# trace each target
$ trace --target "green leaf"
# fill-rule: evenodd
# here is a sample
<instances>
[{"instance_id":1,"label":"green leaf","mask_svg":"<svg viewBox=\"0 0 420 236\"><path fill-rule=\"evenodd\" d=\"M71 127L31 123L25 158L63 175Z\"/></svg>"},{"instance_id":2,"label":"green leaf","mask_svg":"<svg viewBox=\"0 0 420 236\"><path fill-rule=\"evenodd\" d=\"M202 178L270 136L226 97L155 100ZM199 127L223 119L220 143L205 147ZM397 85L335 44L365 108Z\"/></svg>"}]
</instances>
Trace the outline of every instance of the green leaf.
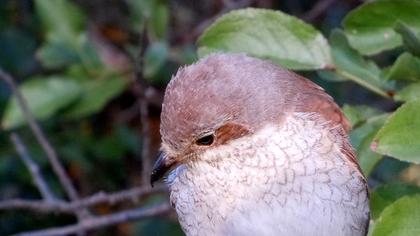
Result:
<instances>
[{"instance_id":1,"label":"green leaf","mask_svg":"<svg viewBox=\"0 0 420 236\"><path fill-rule=\"evenodd\" d=\"M367 106L368 105L356 105L354 106L346 104L342 107L342 109L345 115L349 120L354 130L359 124L364 122L371 117L378 115L382 113L381 111L375 108Z\"/></svg>"},{"instance_id":2,"label":"green leaf","mask_svg":"<svg viewBox=\"0 0 420 236\"><path fill-rule=\"evenodd\" d=\"M86 20L80 9L70 1L66 0L56 0L52 1L44 0L36 0L36 6L37 12L46 28L47 36L46 42L38 52L38 56L44 66L48 68L56 68L66 66L76 62L81 62L92 73L97 73L97 71L103 70L103 65L94 46L88 38L84 30Z\"/></svg>"},{"instance_id":3,"label":"green leaf","mask_svg":"<svg viewBox=\"0 0 420 236\"><path fill-rule=\"evenodd\" d=\"M408 53L402 53L397 59L387 74L387 79L397 80L414 81L420 81L420 58L414 56Z\"/></svg>"},{"instance_id":4,"label":"green leaf","mask_svg":"<svg viewBox=\"0 0 420 236\"><path fill-rule=\"evenodd\" d=\"M106 68L104 68L104 66L93 43L90 41L85 33L81 33L77 38L78 52L79 57L83 65L87 67L90 72L94 72L97 74L101 74L101 72L106 72Z\"/></svg>"},{"instance_id":5,"label":"green leaf","mask_svg":"<svg viewBox=\"0 0 420 236\"><path fill-rule=\"evenodd\" d=\"M372 193L370 197L370 201L371 215L374 220L375 220L379 217L381 213L386 207L394 202L400 198L406 195L420 194L420 187L414 185L410 185L403 183L395 183L391 184L383 185L375 189Z\"/></svg>"},{"instance_id":6,"label":"green leaf","mask_svg":"<svg viewBox=\"0 0 420 236\"><path fill-rule=\"evenodd\" d=\"M153 1L155 2L152 15L150 21L149 20L151 28L155 36L156 37L160 39L164 38L165 34L166 34L169 22L169 18L170 14L169 13L169 9L168 5L166 1L161 0L159 1Z\"/></svg>"},{"instance_id":7,"label":"green leaf","mask_svg":"<svg viewBox=\"0 0 420 236\"><path fill-rule=\"evenodd\" d=\"M6 70L15 75L22 76L32 73L35 68L36 68L37 64L33 56L35 50L37 46L36 40L33 35L23 29L23 27L15 28L6 28L0 28L0 65Z\"/></svg>"},{"instance_id":8,"label":"green leaf","mask_svg":"<svg viewBox=\"0 0 420 236\"><path fill-rule=\"evenodd\" d=\"M404 88L397 92L396 96L395 94L395 99L399 101L410 101L420 99L420 82L416 83L413 83Z\"/></svg>"},{"instance_id":9,"label":"green leaf","mask_svg":"<svg viewBox=\"0 0 420 236\"><path fill-rule=\"evenodd\" d=\"M415 32L412 31L408 26L401 22L400 23L399 21L395 27L395 31L401 35L405 48L415 56L420 57L420 40L418 36L416 36Z\"/></svg>"},{"instance_id":10,"label":"green leaf","mask_svg":"<svg viewBox=\"0 0 420 236\"><path fill-rule=\"evenodd\" d=\"M90 41L85 33L79 33L71 46L67 42L63 41L54 40L48 41L37 51L37 57L41 62L44 67L49 68L56 69L62 67L69 66L76 63L82 63L85 68L92 74L100 74L108 69L104 67L103 63L100 58L96 49L92 42Z\"/></svg>"},{"instance_id":11,"label":"green leaf","mask_svg":"<svg viewBox=\"0 0 420 236\"><path fill-rule=\"evenodd\" d=\"M78 54L72 49L67 46L67 45L60 42L50 42L52 43L47 43L42 46L37 52L37 56L40 61L44 67L49 68L59 68L70 64L75 63L80 61Z\"/></svg>"},{"instance_id":12,"label":"green leaf","mask_svg":"<svg viewBox=\"0 0 420 236\"><path fill-rule=\"evenodd\" d=\"M402 40L400 35L395 32L394 27L397 22L402 22L416 31L416 33L420 32L420 19L418 16L418 12L420 12L420 1L406 0L394 1L396 0L380 0L366 3L352 11L345 17L343 24L346 34L348 35L350 44L362 54L369 55L375 54L385 50L391 49L402 45Z\"/></svg>"},{"instance_id":13,"label":"green leaf","mask_svg":"<svg viewBox=\"0 0 420 236\"><path fill-rule=\"evenodd\" d=\"M150 78L154 76L158 71L164 63L167 57L168 49L166 44L162 42L155 42L150 45L147 49L145 53L144 61L144 74L146 78Z\"/></svg>"},{"instance_id":14,"label":"green leaf","mask_svg":"<svg viewBox=\"0 0 420 236\"><path fill-rule=\"evenodd\" d=\"M164 0L156 0L152 1L148 0L128 0L127 3L129 5L130 15L133 27L134 30L138 30L143 28L145 21L148 25L148 31L150 31L154 37L159 39L163 39L167 31L168 26L169 22L169 9L168 2Z\"/></svg>"},{"instance_id":15,"label":"green leaf","mask_svg":"<svg viewBox=\"0 0 420 236\"><path fill-rule=\"evenodd\" d=\"M326 40L321 33L312 26L304 22L297 18L278 11L250 8L246 9L232 11L220 18L208 28L198 40L199 50L198 52L201 57L212 52L222 51L233 52L243 52L253 56L271 60L289 69L302 70L322 69L331 67L330 49Z\"/></svg>"},{"instance_id":16,"label":"green leaf","mask_svg":"<svg viewBox=\"0 0 420 236\"><path fill-rule=\"evenodd\" d=\"M95 156L100 157L102 161L120 160L120 159L124 154L127 150L123 143L120 141L116 135L111 135L103 137L102 137L91 144L90 148Z\"/></svg>"},{"instance_id":17,"label":"green leaf","mask_svg":"<svg viewBox=\"0 0 420 236\"><path fill-rule=\"evenodd\" d=\"M56 0L52 1L48 0L35 0L36 11L46 29L47 37L51 40L55 40L68 42L70 44L74 44L77 38L78 33L80 33L84 27L85 21L85 17L79 8L70 1L66 0Z\"/></svg>"},{"instance_id":18,"label":"green leaf","mask_svg":"<svg viewBox=\"0 0 420 236\"><path fill-rule=\"evenodd\" d=\"M339 76L335 73L331 71L323 70L318 70L317 73L319 77L326 81L333 82L343 82L347 80L347 79L344 78Z\"/></svg>"},{"instance_id":19,"label":"green leaf","mask_svg":"<svg viewBox=\"0 0 420 236\"><path fill-rule=\"evenodd\" d=\"M384 126L378 132L374 139L373 148L375 152L394 157L400 160L416 163L420 163L420 100L414 100L416 101L411 101L404 104L393 113L388 119Z\"/></svg>"},{"instance_id":20,"label":"green leaf","mask_svg":"<svg viewBox=\"0 0 420 236\"><path fill-rule=\"evenodd\" d=\"M81 98L77 102L64 112L63 116L67 118L78 118L90 115L99 111L106 105L108 101L118 95L126 88L127 82L121 77L116 76L103 79L91 80L80 82L81 90Z\"/></svg>"},{"instance_id":21,"label":"green leaf","mask_svg":"<svg viewBox=\"0 0 420 236\"><path fill-rule=\"evenodd\" d=\"M29 80L23 83L20 87L22 93L27 103L30 110L37 119L46 119L52 116L60 109L75 101L80 96L80 88L76 82L69 79L57 77L52 77L48 78L41 78ZM6 129L16 128L26 122L21 112L21 110L17 102L15 96L8 102L2 122L2 127Z\"/></svg>"},{"instance_id":22,"label":"green leaf","mask_svg":"<svg viewBox=\"0 0 420 236\"><path fill-rule=\"evenodd\" d=\"M413 196L407 196L400 199L391 205L384 209L373 229L372 236L403 236L420 235L420 226L419 222L420 216L420 195L415 195Z\"/></svg>"},{"instance_id":23,"label":"green leaf","mask_svg":"<svg viewBox=\"0 0 420 236\"><path fill-rule=\"evenodd\" d=\"M170 220L171 219L166 219L162 217L157 217L153 218L150 218L139 221L135 224L134 231L134 235L163 235L180 236L184 236L185 234L182 230L179 224ZM162 200L160 199L152 199L158 202L160 202L155 200Z\"/></svg>"},{"instance_id":24,"label":"green leaf","mask_svg":"<svg viewBox=\"0 0 420 236\"><path fill-rule=\"evenodd\" d=\"M126 2L128 6L130 21L130 25L132 25L134 29L138 31L142 29L143 29L144 23L144 13L145 9L149 9L152 2L153 1L135 0L127 0Z\"/></svg>"},{"instance_id":25,"label":"green leaf","mask_svg":"<svg viewBox=\"0 0 420 236\"><path fill-rule=\"evenodd\" d=\"M365 121L359 121L358 123L362 122L362 124L358 127L351 131L350 136L351 142L357 153L357 156L362 170L365 176L369 176L376 166L382 159L382 155L376 153L371 150L370 146L374 137L379 129L381 128L385 121L388 114L384 114L380 115L377 115L364 120ZM366 113L372 112L371 110Z\"/></svg>"},{"instance_id":26,"label":"green leaf","mask_svg":"<svg viewBox=\"0 0 420 236\"><path fill-rule=\"evenodd\" d=\"M370 90L382 96L386 97L390 96L386 93L391 91L393 86L392 82L381 79L380 76L381 72L377 65L372 61L366 60L355 50L351 48L344 33L340 30L334 30L330 36L331 49L334 62L336 66L336 73L340 76L349 79Z\"/></svg>"},{"instance_id":27,"label":"green leaf","mask_svg":"<svg viewBox=\"0 0 420 236\"><path fill-rule=\"evenodd\" d=\"M369 176L381 160L382 160L383 156L379 154L372 151L370 147L373 139L379 129L379 127L378 126L375 130L365 136L360 145L356 148L357 156L361 169L365 176Z\"/></svg>"}]
</instances>

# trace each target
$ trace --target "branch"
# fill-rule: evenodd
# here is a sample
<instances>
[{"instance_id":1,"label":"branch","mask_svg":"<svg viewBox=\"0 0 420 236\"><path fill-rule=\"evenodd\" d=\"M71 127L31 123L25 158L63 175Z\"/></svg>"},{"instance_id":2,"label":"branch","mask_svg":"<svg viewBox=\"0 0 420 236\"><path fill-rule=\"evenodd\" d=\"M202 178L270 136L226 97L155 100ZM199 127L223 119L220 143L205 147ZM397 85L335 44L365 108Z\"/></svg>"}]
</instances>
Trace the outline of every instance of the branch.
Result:
<instances>
[{"instance_id":1,"label":"branch","mask_svg":"<svg viewBox=\"0 0 420 236\"><path fill-rule=\"evenodd\" d=\"M160 186L152 188L148 186L146 187L136 187L131 189L113 193L109 194L102 192L100 192L89 197L76 202L69 203L72 208L87 207L103 203L107 203L111 205L115 204L119 202L130 201L137 202L138 198L147 196L155 193L160 192L166 191L167 187L164 185L160 185Z\"/></svg>"},{"instance_id":2,"label":"branch","mask_svg":"<svg viewBox=\"0 0 420 236\"><path fill-rule=\"evenodd\" d=\"M150 146L151 143L150 138L150 129L148 117L149 114L148 109L148 103L146 99L141 99L140 104L140 114L142 127L141 131L142 135L142 149L141 153L142 159L142 182L144 186L149 185L150 173L151 173Z\"/></svg>"},{"instance_id":3,"label":"branch","mask_svg":"<svg viewBox=\"0 0 420 236\"><path fill-rule=\"evenodd\" d=\"M97 193L89 197L76 201L68 202L58 201L50 202L39 200L32 200L16 199L0 201L0 210L17 210L15 209L30 210L35 212L44 213L57 213L74 214L78 209L90 207L100 204L105 203L112 205L117 204L115 203L130 201L137 202L140 197L145 197L152 194L165 191L167 188L163 185L152 187L138 187L127 190L122 191L108 194L103 192Z\"/></svg>"},{"instance_id":4,"label":"branch","mask_svg":"<svg viewBox=\"0 0 420 236\"><path fill-rule=\"evenodd\" d=\"M30 210L35 212L44 213L55 213L59 212L62 213L74 214L74 213L73 209L69 208L69 204L66 202L59 201L49 202L41 200L34 200L16 199L12 199L10 200L5 200L0 202L0 210Z\"/></svg>"},{"instance_id":5,"label":"branch","mask_svg":"<svg viewBox=\"0 0 420 236\"><path fill-rule=\"evenodd\" d=\"M20 236L49 236L68 235L73 234L77 232L91 230L104 227L113 225L124 222L137 220L143 218L150 217L162 214L167 212L171 209L168 203L164 203L153 207L145 208L140 208L128 210L108 215L97 217L88 218L78 223L73 225L60 227L34 231L28 232L23 232L15 235Z\"/></svg>"},{"instance_id":6,"label":"branch","mask_svg":"<svg viewBox=\"0 0 420 236\"><path fill-rule=\"evenodd\" d=\"M136 90L139 101L137 105L140 111L141 124L142 144L141 154L142 162L142 181L143 185L148 185L151 167L150 153L150 129L148 117L149 117L149 105L147 97L148 95L148 88L150 87L144 77L145 53L149 44L147 24L145 24L143 30L141 37L139 42L141 47L138 56L138 61L136 64L136 82L134 86L139 89Z\"/></svg>"},{"instance_id":7,"label":"branch","mask_svg":"<svg viewBox=\"0 0 420 236\"><path fill-rule=\"evenodd\" d=\"M56 199L55 198L48 186L46 182L41 175L39 166L32 160L26 148L20 138L16 133L12 133L10 136L12 142L14 143L16 151L18 152L19 156L31 174L33 178L34 183L37 187L40 192L42 197L47 201L53 201Z\"/></svg>"},{"instance_id":8,"label":"branch","mask_svg":"<svg viewBox=\"0 0 420 236\"><path fill-rule=\"evenodd\" d=\"M226 13L227 13L233 10L248 7L255 1L251 0L250 0L228 1L224 0L223 2L224 6L217 14L203 21L193 28L190 32L190 33L183 37L183 42L188 42L195 41L196 38L203 33L205 29L209 27L215 20L219 18Z\"/></svg>"},{"instance_id":9,"label":"branch","mask_svg":"<svg viewBox=\"0 0 420 236\"><path fill-rule=\"evenodd\" d=\"M302 18L306 21L310 22L316 19L322 14L333 4L338 0L319 0L311 10L303 15L301 18Z\"/></svg>"},{"instance_id":10,"label":"branch","mask_svg":"<svg viewBox=\"0 0 420 236\"><path fill-rule=\"evenodd\" d=\"M30 128L35 136L38 142L41 146L46 154L50 163L60 182L70 199L74 201L79 199L78 193L72 184L70 178L69 178L59 160L56 152L46 137L41 128L36 121L29 108L23 96L18 87L11 76L5 72L0 67L0 78L4 80L8 84L16 98L18 104L21 110L24 117L28 123ZM89 216L90 214L87 210L83 209L77 212L77 217L79 221L84 218ZM78 232L77 235L85 235L84 232Z\"/></svg>"},{"instance_id":11,"label":"branch","mask_svg":"<svg viewBox=\"0 0 420 236\"><path fill-rule=\"evenodd\" d=\"M78 195L75 189L65 171L58 159L56 152L52 146L47 139L45 135L30 111L25 99L15 83L13 78L5 72L0 67L0 77L8 84L16 98L18 104L22 111L22 113L29 125L37 140L47 155L49 161L52 166L54 171L57 175L61 184L64 188L68 195L71 200L78 200Z\"/></svg>"}]
</instances>

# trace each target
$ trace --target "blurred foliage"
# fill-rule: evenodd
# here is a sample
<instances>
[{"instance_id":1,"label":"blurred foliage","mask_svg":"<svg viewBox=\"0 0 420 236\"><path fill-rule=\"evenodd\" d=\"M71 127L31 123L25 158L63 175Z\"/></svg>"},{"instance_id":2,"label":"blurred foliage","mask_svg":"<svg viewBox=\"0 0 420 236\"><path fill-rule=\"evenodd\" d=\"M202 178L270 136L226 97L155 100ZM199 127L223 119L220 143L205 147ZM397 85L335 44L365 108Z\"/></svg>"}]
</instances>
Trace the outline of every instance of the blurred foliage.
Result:
<instances>
[{"instance_id":1,"label":"blurred foliage","mask_svg":"<svg viewBox=\"0 0 420 236\"><path fill-rule=\"evenodd\" d=\"M168 48L169 6L166 1L128 1L122 4L130 10L123 20L130 22L129 27L119 30L110 25L97 22L86 10L87 6L70 0L46 1L47 0L21 1L0 1L0 65L20 81L19 87L25 98L31 111L43 127L52 143L56 148L72 179L83 196L100 191L116 191L126 189L141 183L142 158L140 149L142 145L140 115L138 105L139 95L136 89L135 69L142 43L139 37L147 26L147 38L144 75L144 79L161 91L178 65L191 61L191 51L180 49L175 62L168 60ZM39 198L39 194L32 184L31 176L17 157L8 138L9 131L17 131L23 136L32 156L39 164L54 192L60 196L65 195L50 168L43 152L33 138L15 98L5 84L0 80L0 131L0 199L7 199L19 197L32 199ZM0 212L0 235L7 235L21 231L38 229L71 223L76 220L71 217L32 214L34 213L20 212ZM99 235L131 235L135 232L155 234L151 227L154 223L164 225L156 233L179 235L180 229L175 219L161 218L138 223L141 226L130 224L114 227L110 230L98 231ZM156 152L159 138L157 128L159 106L151 104L148 120L153 132L152 154ZM105 213L115 209L105 208L97 208L97 213ZM176 66L168 66L169 62ZM165 72L160 71L166 66Z\"/></svg>"},{"instance_id":2,"label":"blurred foliage","mask_svg":"<svg viewBox=\"0 0 420 236\"><path fill-rule=\"evenodd\" d=\"M86 196L100 190L115 191L140 184L143 180L141 170L143 159L141 155L142 135L138 102L143 97L137 86L152 86L161 98L165 86L178 67L197 60L196 50L200 56L216 51L245 52L255 56L271 60L288 68L298 70L324 87L343 107L353 126L350 138L357 152L363 170L373 190L371 201L373 222L371 234L384 236L390 226L396 229L392 235L408 235L419 230L419 186L420 180L410 176L409 170L419 164L420 96L420 18L416 16L420 9L418 0L381 0L364 3L354 0L336 2L308 22L299 19L313 14L311 10L318 1L301 0L273 1L249 1L248 6L273 9L239 9L220 16L242 1L202 1L198 3L188 1L140 0L119 1L115 0L0 0L0 66L16 77L32 112L40 122L81 194ZM40 197L32 182L30 175L18 158L8 138L10 131L19 132L56 194L64 195L47 162L45 156L31 134L16 102L6 85L0 80L0 200L18 197L33 199ZM75 219L64 216L41 215L20 212L0 212L0 235L6 235L25 230L36 229L72 223ZM121 225L98 231L96 235L183 235L175 218L167 216ZM152 153L156 153L160 141L158 130L160 106L159 101L149 104L148 124L151 130ZM143 58L142 81L136 81L141 56ZM163 200L161 196L151 196L139 205ZM97 213L105 213L115 209L99 207ZM409 232L403 229L409 227L415 231Z\"/></svg>"}]
</instances>

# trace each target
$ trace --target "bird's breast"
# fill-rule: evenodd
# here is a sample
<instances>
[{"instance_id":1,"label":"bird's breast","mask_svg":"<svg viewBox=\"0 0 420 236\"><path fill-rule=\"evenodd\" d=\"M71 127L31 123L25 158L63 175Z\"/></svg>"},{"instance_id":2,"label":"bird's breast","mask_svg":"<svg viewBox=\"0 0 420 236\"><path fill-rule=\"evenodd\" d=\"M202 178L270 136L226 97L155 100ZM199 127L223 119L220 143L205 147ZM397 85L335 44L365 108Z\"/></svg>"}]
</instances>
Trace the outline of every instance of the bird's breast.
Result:
<instances>
[{"instance_id":1,"label":"bird's breast","mask_svg":"<svg viewBox=\"0 0 420 236\"><path fill-rule=\"evenodd\" d=\"M174 172L170 186L171 192L171 200L175 208L184 231L189 235L364 235L363 223L368 217L367 194L362 175L346 161L333 135L325 128L325 124L305 114L298 114L289 118L281 126L269 125L253 135L242 138L205 153L196 161L181 167Z\"/></svg>"}]
</instances>

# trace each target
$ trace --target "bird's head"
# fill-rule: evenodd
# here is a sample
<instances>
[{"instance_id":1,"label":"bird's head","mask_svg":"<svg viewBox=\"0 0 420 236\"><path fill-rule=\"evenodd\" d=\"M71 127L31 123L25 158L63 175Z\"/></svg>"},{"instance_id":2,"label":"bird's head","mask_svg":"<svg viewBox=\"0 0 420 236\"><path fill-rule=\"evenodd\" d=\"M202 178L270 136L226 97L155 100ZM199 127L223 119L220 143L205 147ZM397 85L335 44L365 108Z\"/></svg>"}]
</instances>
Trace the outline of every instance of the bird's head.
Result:
<instances>
[{"instance_id":1,"label":"bird's head","mask_svg":"<svg viewBox=\"0 0 420 236\"><path fill-rule=\"evenodd\" d=\"M249 57L243 54L225 54L219 53L210 55L191 65L181 68L170 82L166 90L162 107L160 132L162 137L162 146L160 155L153 169L151 176L151 184L161 178L171 169L179 165L198 161L206 161L203 153L217 149L245 136L251 135L264 125L271 122L279 124L288 112L295 110L306 110L302 103L307 103L306 98L297 96L301 89L317 92L321 91L319 87L303 79L297 75L267 61Z\"/></svg>"}]
</instances>

